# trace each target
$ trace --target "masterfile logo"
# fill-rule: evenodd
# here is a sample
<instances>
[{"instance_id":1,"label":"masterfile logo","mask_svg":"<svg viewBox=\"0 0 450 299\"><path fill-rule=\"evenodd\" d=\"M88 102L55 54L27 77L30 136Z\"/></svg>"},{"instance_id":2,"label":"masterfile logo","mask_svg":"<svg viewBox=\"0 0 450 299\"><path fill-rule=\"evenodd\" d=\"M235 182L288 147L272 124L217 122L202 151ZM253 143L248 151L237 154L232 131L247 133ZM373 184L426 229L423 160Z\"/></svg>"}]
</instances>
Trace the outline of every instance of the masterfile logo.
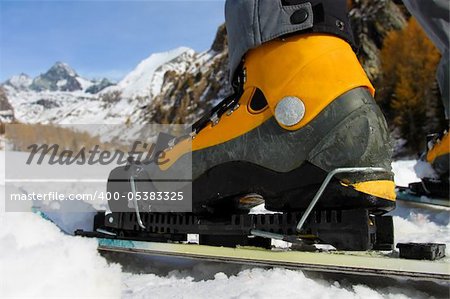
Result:
<instances>
[{"instance_id":1,"label":"masterfile logo","mask_svg":"<svg viewBox=\"0 0 450 299\"><path fill-rule=\"evenodd\" d=\"M66 212L86 212L93 208L125 212L137 210L141 212L192 212L192 151L189 143L184 143L182 154L174 155L171 151L177 152L180 140L190 140L190 127L182 125L163 125L155 124L135 127L116 125L81 125L59 126L47 125L31 126L16 124L6 125L7 142L5 155L6 159L6 197L6 211L28 211L31 207L44 211L57 211L62 209Z\"/></svg>"}]
</instances>

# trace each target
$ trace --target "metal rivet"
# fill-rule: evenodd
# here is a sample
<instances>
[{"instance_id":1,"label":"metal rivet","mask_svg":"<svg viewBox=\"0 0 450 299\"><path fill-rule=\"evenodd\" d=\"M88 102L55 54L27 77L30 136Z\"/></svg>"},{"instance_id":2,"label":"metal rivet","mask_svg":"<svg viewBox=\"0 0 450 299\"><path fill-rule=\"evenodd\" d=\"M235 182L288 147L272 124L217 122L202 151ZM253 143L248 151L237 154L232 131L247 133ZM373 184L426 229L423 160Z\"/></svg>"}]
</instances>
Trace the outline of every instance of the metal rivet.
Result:
<instances>
[{"instance_id":1,"label":"metal rivet","mask_svg":"<svg viewBox=\"0 0 450 299\"><path fill-rule=\"evenodd\" d=\"M220 119L218 115L216 114L218 113L214 113L210 118L210 120L212 127L213 127L219 123Z\"/></svg>"},{"instance_id":2,"label":"metal rivet","mask_svg":"<svg viewBox=\"0 0 450 299\"><path fill-rule=\"evenodd\" d=\"M293 96L289 96L283 98L277 105L275 109L275 117L279 124L289 127L293 126L299 123L303 118L305 114L306 109L304 103L298 98Z\"/></svg>"},{"instance_id":3,"label":"metal rivet","mask_svg":"<svg viewBox=\"0 0 450 299\"><path fill-rule=\"evenodd\" d=\"M240 104L239 103L237 104L233 107L227 112L227 116L229 116L234 112L240 107Z\"/></svg>"},{"instance_id":4,"label":"metal rivet","mask_svg":"<svg viewBox=\"0 0 450 299\"><path fill-rule=\"evenodd\" d=\"M309 15L307 10L303 9L299 9L292 14L290 20L292 24L300 24L304 22L308 19Z\"/></svg>"},{"instance_id":5,"label":"metal rivet","mask_svg":"<svg viewBox=\"0 0 450 299\"><path fill-rule=\"evenodd\" d=\"M111 225L114 221L114 219L111 215L108 219L109 223L111 223Z\"/></svg>"}]
</instances>

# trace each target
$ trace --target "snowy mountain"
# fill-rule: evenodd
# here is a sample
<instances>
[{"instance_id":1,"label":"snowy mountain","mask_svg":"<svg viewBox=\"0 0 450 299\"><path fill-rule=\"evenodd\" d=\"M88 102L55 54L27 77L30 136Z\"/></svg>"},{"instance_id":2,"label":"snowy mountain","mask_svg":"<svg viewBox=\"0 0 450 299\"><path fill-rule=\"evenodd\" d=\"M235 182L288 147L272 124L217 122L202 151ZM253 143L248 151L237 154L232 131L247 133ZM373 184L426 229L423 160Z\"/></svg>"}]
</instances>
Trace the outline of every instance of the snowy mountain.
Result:
<instances>
[{"instance_id":1,"label":"snowy mountain","mask_svg":"<svg viewBox=\"0 0 450 299\"><path fill-rule=\"evenodd\" d=\"M156 122L165 119L169 122L180 122L178 109L182 103L189 104L189 109L201 107L187 119L182 120L191 122L204 110L199 103L218 98L224 94L219 90L227 88L226 75L226 57L227 52L223 46L218 52L217 41L212 49L198 54L193 50L185 47L181 47L167 52L153 54L143 60L116 85L105 79L95 81L84 78L66 63L57 62L46 72L32 79L26 74L15 75L1 85L15 113L15 118L21 123L86 124L124 124L128 122L143 124L150 122ZM219 33L226 41L224 27L220 27ZM183 113L189 112L184 104ZM216 80L207 76L216 76ZM173 114L170 118L165 114Z\"/></svg>"},{"instance_id":2,"label":"snowy mountain","mask_svg":"<svg viewBox=\"0 0 450 299\"><path fill-rule=\"evenodd\" d=\"M108 87L113 85L115 84L105 78L99 81L98 81L86 88L86 93L95 94Z\"/></svg>"},{"instance_id":3,"label":"snowy mountain","mask_svg":"<svg viewBox=\"0 0 450 299\"><path fill-rule=\"evenodd\" d=\"M116 85L112 84L108 79L93 81L83 78L72 68L67 64L60 62L55 63L48 71L32 79L26 73L14 76L2 84L5 94L16 113L16 120L25 123L56 123L63 124L74 123L78 124L91 123L124 123L141 106L149 103L142 103L142 97L147 102L151 95L159 93L165 72L169 71L182 72L186 70L187 63L195 54L193 50L186 48L180 48L164 53L154 54L140 63L135 69ZM113 101L107 100L109 93L119 92L120 97Z\"/></svg>"},{"instance_id":4,"label":"snowy mountain","mask_svg":"<svg viewBox=\"0 0 450 299\"><path fill-rule=\"evenodd\" d=\"M29 88L33 81L34 80L27 75L27 74L22 73L18 75L16 75L12 77L3 84L9 86L10 86L18 90L25 90Z\"/></svg>"},{"instance_id":5,"label":"snowy mountain","mask_svg":"<svg viewBox=\"0 0 450 299\"><path fill-rule=\"evenodd\" d=\"M31 78L25 74L14 76L1 85L15 113L16 120L23 123L64 123L65 118L73 114L77 115L77 107L85 106L87 111L90 102L95 102L95 96L87 91L91 90L100 83L107 87L112 83L105 84L105 79L99 82L86 79L78 75L77 72L65 63L57 62L47 71L34 78Z\"/></svg>"},{"instance_id":6,"label":"snowy mountain","mask_svg":"<svg viewBox=\"0 0 450 299\"><path fill-rule=\"evenodd\" d=\"M77 73L68 65L62 62L58 62L50 68L46 73L40 75L33 79L32 83L30 86L31 89L35 91L74 91L81 90L92 83L79 77Z\"/></svg>"},{"instance_id":7,"label":"snowy mountain","mask_svg":"<svg viewBox=\"0 0 450 299\"><path fill-rule=\"evenodd\" d=\"M160 93L164 73L170 70L178 72L178 73L185 72L189 61L195 56L195 52L192 49L181 47L167 52L153 54L138 64L136 68L127 75L115 86L110 87L103 91L103 93L117 90L121 91L123 97L130 98L147 96L152 97Z\"/></svg>"},{"instance_id":8,"label":"snowy mountain","mask_svg":"<svg viewBox=\"0 0 450 299\"><path fill-rule=\"evenodd\" d=\"M34 78L29 77L28 75L23 73L13 76L2 84L3 87L9 91L22 92L28 92L33 91L38 93L41 92L66 92L85 91L92 88L92 87L101 85L105 88L113 84L105 78L99 81L95 80L90 80L79 76L75 70L71 68L68 64L60 62L56 62L49 70L42 74L41 74Z\"/></svg>"}]
</instances>

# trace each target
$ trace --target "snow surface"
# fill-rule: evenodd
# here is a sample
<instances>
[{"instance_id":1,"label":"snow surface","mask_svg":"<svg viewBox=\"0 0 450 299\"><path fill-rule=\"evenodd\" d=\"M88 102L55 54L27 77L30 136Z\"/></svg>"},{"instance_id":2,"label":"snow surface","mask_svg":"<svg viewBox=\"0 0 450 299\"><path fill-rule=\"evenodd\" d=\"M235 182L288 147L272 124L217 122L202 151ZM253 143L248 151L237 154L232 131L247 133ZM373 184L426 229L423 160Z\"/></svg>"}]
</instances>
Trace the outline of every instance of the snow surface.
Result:
<instances>
[{"instance_id":1,"label":"snow surface","mask_svg":"<svg viewBox=\"0 0 450 299\"><path fill-rule=\"evenodd\" d=\"M395 173L394 179L397 186L407 187L409 183L416 182L420 182L421 178L427 177L430 178L437 177L437 176L430 164L424 161L418 160L400 160L392 163L393 172Z\"/></svg>"},{"instance_id":2,"label":"snow surface","mask_svg":"<svg viewBox=\"0 0 450 299\"><path fill-rule=\"evenodd\" d=\"M447 244L446 252L447 260L450 255L450 208L442 207L434 207L413 203L397 201L397 208L390 214L394 216L395 234L395 242L441 242ZM415 182L419 182L422 175L431 175L433 172L430 166L426 162L414 160L397 161L392 163L395 183L399 186L408 186L409 183Z\"/></svg>"},{"instance_id":3,"label":"snow surface","mask_svg":"<svg viewBox=\"0 0 450 299\"><path fill-rule=\"evenodd\" d=\"M343 287L337 282L330 282L325 280L308 278L303 272L281 269L274 269L268 270L255 268L244 270L235 275L229 276L222 272L215 274L213 279L196 281L191 277L179 277L176 272L167 277L161 277L153 274L141 275L123 275L126 286L123 292L123 298L250 298L332 298L336 299L359 298L409 298L404 295L393 290L394 293L376 291L364 285L355 285L348 288Z\"/></svg>"},{"instance_id":4,"label":"snow surface","mask_svg":"<svg viewBox=\"0 0 450 299\"><path fill-rule=\"evenodd\" d=\"M129 273L116 264L109 264L97 253L95 240L65 235L53 224L32 213L4 213L4 200L1 200L0 221L0 297L50 297L135 298L295 298L299 297L316 298L425 298L429 296L413 288L373 287L369 287L359 283L341 284L336 281L319 277L306 276L303 272L281 269L241 268L228 271L229 265L209 265L201 263L188 270L177 270L166 273L158 273L158 269L153 269L152 274L135 274ZM394 213L395 235L397 241L437 241L446 243L450 247L449 219L450 209L428 207L400 204ZM408 180L418 178L413 174L415 161L401 161L393 164L397 182L408 183ZM0 152L0 194L3 194L5 184L4 163L4 152ZM74 217L82 217L74 213Z\"/></svg>"},{"instance_id":5,"label":"snow surface","mask_svg":"<svg viewBox=\"0 0 450 299\"><path fill-rule=\"evenodd\" d=\"M421 180L420 179L417 175L414 170L414 166L416 165L417 161L415 160L405 160L403 161L397 161L392 163L392 166L394 174L394 180L396 185L398 186L402 186L407 187L409 183L415 182L419 182Z\"/></svg>"},{"instance_id":6,"label":"snow surface","mask_svg":"<svg viewBox=\"0 0 450 299\"><path fill-rule=\"evenodd\" d=\"M83 239L79 237L72 237L62 234L56 226L32 213L10 213L1 216L2 228L0 232L0 252L2 289L0 293L2 297L18 296L23 297L33 297L38 296L55 297L63 295L77 297L108 297L115 296L120 293L121 283L121 268L116 264L109 265L96 251L97 244L96 240Z\"/></svg>"}]
</instances>

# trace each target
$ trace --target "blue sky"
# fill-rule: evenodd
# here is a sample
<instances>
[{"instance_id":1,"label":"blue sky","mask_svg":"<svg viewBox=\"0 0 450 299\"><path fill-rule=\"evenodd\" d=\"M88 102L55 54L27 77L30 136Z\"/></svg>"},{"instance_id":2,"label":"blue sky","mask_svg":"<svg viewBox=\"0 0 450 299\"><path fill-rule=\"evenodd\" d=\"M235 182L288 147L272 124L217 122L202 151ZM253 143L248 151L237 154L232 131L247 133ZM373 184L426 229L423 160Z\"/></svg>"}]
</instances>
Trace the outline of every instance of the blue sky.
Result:
<instances>
[{"instance_id":1,"label":"blue sky","mask_svg":"<svg viewBox=\"0 0 450 299\"><path fill-rule=\"evenodd\" d=\"M117 80L131 70L143 59L154 53L168 50L181 46L187 46L199 51L207 50L212 43L218 26L224 22L224 0L196 1L78 1L0 0L0 81L4 81L12 75L24 72L32 76L44 72L56 61L66 62L82 75L91 78L107 77Z\"/></svg>"}]
</instances>

